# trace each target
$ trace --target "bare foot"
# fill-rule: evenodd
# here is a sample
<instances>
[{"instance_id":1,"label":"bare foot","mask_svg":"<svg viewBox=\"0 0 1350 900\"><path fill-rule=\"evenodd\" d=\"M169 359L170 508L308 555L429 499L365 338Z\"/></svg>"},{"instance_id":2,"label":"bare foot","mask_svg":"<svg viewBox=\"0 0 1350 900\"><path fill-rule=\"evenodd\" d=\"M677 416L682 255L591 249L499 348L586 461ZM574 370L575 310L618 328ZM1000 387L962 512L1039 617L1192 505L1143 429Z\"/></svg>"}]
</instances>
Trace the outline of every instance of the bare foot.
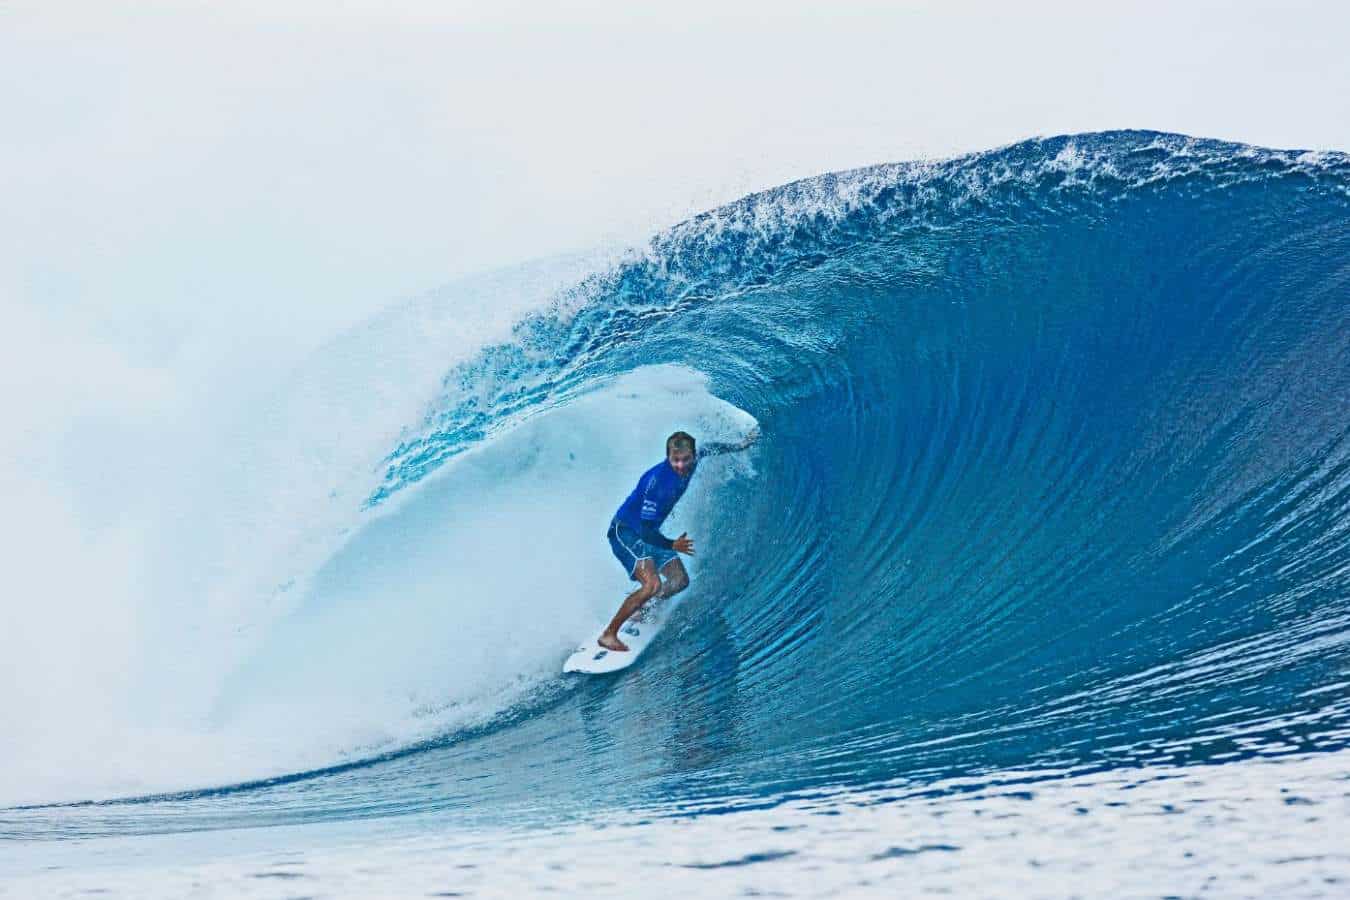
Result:
<instances>
[{"instance_id":1,"label":"bare foot","mask_svg":"<svg viewBox=\"0 0 1350 900\"><path fill-rule=\"evenodd\" d=\"M612 651L624 652L629 650L628 646L618 639L617 635L612 635L606 632L598 638L597 642L600 646Z\"/></svg>"}]
</instances>

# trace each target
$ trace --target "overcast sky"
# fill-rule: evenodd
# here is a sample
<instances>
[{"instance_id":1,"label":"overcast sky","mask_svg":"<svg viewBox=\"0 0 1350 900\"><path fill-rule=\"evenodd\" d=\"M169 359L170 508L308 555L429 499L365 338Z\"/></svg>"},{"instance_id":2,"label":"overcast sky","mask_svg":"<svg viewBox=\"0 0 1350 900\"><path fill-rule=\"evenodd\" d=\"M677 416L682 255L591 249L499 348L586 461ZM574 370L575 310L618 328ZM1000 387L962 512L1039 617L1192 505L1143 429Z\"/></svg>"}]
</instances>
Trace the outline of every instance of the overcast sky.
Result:
<instances>
[{"instance_id":1,"label":"overcast sky","mask_svg":"<svg viewBox=\"0 0 1350 900\"><path fill-rule=\"evenodd\" d=\"M1255 3L888 3L814 4L673 3L642 12L631 3L414 3L406 0L131 3L0 0L0 290L8 303L35 306L45 327L110 341L148 364L171 364L197 329L284 342L288 334L323 335L397 298L473 271L612 241L626 241L752 190L829 170L993 146L1031 135L1125 127L1174 130L1276 146L1350 148L1350 13L1344 4Z\"/></svg>"}]
</instances>

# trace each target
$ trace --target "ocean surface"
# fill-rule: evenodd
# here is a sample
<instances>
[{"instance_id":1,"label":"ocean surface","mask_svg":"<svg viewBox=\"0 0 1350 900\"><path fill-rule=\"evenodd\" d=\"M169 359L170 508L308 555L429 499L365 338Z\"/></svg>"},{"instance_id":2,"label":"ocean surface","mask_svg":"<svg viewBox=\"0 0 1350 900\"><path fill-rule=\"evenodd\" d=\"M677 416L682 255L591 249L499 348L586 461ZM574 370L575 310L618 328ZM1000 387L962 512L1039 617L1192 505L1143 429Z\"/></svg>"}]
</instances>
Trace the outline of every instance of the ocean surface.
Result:
<instances>
[{"instance_id":1,"label":"ocean surface","mask_svg":"<svg viewBox=\"0 0 1350 900\"><path fill-rule=\"evenodd\" d=\"M220 576L192 603L165 604L129 695L163 697L82 748L88 765L46 768L36 748L0 807L0 895L251 896L576 894L627 896L640 889L801 896L843 893L1062 896L1345 896L1350 893L1350 293L1350 156L1260 148L1148 131L1043 138L950 160L885 165L794 182L692 218L633 250L494 273L400 304L326 348L252 423L253 434L297 427L196 492L192 516L214 521ZM561 676L561 660L616 609L627 585L603 538L610 514L677 427L708 441L761 435L747 452L706 459L665 532L695 537L691 587L640 664L614 677ZM270 497L244 515L212 516L242 496Z\"/></svg>"}]
</instances>

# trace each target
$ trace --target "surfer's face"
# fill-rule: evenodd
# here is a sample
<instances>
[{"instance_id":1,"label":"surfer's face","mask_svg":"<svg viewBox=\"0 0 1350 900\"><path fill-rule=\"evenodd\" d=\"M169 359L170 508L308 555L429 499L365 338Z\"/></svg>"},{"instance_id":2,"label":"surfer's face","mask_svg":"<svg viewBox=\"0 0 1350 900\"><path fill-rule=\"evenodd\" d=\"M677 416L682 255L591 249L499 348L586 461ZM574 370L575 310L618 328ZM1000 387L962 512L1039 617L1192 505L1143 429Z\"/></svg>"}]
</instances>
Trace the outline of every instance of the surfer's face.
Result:
<instances>
[{"instance_id":1,"label":"surfer's face","mask_svg":"<svg viewBox=\"0 0 1350 900\"><path fill-rule=\"evenodd\" d=\"M687 477L692 471L694 463L694 454L686 449L671 448L668 452L667 460L670 466L680 477Z\"/></svg>"}]
</instances>

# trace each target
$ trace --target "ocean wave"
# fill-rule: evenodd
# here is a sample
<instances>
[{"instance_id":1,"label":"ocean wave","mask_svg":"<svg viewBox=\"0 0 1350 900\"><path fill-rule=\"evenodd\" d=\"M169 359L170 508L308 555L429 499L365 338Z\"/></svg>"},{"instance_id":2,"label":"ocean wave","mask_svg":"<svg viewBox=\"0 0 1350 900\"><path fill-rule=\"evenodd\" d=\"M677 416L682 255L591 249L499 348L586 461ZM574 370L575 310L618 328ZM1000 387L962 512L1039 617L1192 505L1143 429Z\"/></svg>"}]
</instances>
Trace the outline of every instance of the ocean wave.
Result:
<instances>
[{"instance_id":1,"label":"ocean wave","mask_svg":"<svg viewBox=\"0 0 1350 900\"><path fill-rule=\"evenodd\" d=\"M176 823L289 821L452 809L465 819L575 815L623 786L624 805L675 809L833 785L977 783L999 771L1067 773L1344 749L1350 720L1350 159L1141 131L1039 139L952 160L888 165L799 181L691 219L609 265L551 291L544 306L437 375L435 391L390 443L360 502L364 516L303 588L303 598L222 688L214 727L295 730L313 742L305 758L343 764L294 768L281 780L134 802L144 828L172 808ZM756 422L764 436L748 453L711 469L676 524L701 540L690 597L648 658L621 678L580 682L555 671L577 631L620 599L625 582L601 540L607 514L677 426L710 436L742 433ZM80 813L87 829L131 814L93 806Z\"/></svg>"}]
</instances>

